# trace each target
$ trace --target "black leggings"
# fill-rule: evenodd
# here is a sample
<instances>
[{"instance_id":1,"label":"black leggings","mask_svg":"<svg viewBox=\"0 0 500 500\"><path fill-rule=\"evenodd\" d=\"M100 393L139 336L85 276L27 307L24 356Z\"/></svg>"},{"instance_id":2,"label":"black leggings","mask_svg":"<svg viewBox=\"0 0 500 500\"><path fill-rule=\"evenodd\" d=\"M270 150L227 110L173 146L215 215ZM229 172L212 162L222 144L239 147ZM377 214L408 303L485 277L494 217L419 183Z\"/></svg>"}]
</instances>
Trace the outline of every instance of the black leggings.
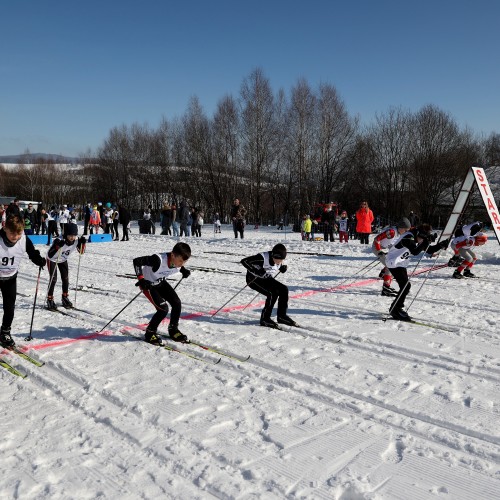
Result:
<instances>
[{"instance_id":1,"label":"black leggings","mask_svg":"<svg viewBox=\"0 0 500 500\"><path fill-rule=\"evenodd\" d=\"M246 282L250 288L266 296L265 306L262 312L262 319L270 321L273 308L278 299L277 317L282 317L286 315L288 306L288 287L274 278L273 277L265 278L256 277L250 273L247 273L246 278Z\"/></svg>"},{"instance_id":2,"label":"black leggings","mask_svg":"<svg viewBox=\"0 0 500 500\"><path fill-rule=\"evenodd\" d=\"M147 327L155 331L168 313L168 303L171 307L170 325L178 326L181 312L181 302L177 294L171 285L167 281L163 280L159 284L154 286L149 290L144 290L144 294L156 308L156 311Z\"/></svg>"},{"instance_id":3,"label":"black leggings","mask_svg":"<svg viewBox=\"0 0 500 500\"><path fill-rule=\"evenodd\" d=\"M68 294L69 288L69 278L68 265L67 261L58 263L56 268L56 263L51 261L47 259L47 269L49 272L49 278L50 282L48 291L47 296L53 296L54 290L57 280L57 268L58 266L61 276L62 286L62 290L63 294Z\"/></svg>"},{"instance_id":4,"label":"black leggings","mask_svg":"<svg viewBox=\"0 0 500 500\"><path fill-rule=\"evenodd\" d=\"M408 278L407 268L403 267L398 267L396 268L389 268L390 273L391 273L398 284L399 287L399 291L395 299L391 305L390 311L394 310L404 308L404 303L407 296L411 288L411 284Z\"/></svg>"},{"instance_id":5,"label":"black leggings","mask_svg":"<svg viewBox=\"0 0 500 500\"><path fill-rule=\"evenodd\" d=\"M3 304L3 316L2 325L5 329L9 329L13 321L14 315L17 291L17 274L13 277L8 279L0 280L0 289L2 294Z\"/></svg>"}]
</instances>

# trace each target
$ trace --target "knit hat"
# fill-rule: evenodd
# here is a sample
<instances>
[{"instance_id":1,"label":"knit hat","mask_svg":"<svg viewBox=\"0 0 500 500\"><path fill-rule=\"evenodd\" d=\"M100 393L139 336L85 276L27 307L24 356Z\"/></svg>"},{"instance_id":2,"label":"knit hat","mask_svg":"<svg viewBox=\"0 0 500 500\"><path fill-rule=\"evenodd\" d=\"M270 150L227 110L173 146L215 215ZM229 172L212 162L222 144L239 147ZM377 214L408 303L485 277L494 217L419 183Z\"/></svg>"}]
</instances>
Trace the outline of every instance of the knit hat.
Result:
<instances>
[{"instance_id":1,"label":"knit hat","mask_svg":"<svg viewBox=\"0 0 500 500\"><path fill-rule=\"evenodd\" d=\"M70 236L68 235L77 236L78 234L78 228L77 224L73 223L69 223L67 224L66 225L65 232L65 236Z\"/></svg>"},{"instance_id":2,"label":"knit hat","mask_svg":"<svg viewBox=\"0 0 500 500\"><path fill-rule=\"evenodd\" d=\"M411 229L411 224L407 217L403 217L397 224L397 228Z\"/></svg>"},{"instance_id":3,"label":"knit hat","mask_svg":"<svg viewBox=\"0 0 500 500\"><path fill-rule=\"evenodd\" d=\"M275 259L281 259L281 260L285 259L287 255L287 251L285 246L282 244L276 244L273 248L271 254L274 260Z\"/></svg>"}]
</instances>

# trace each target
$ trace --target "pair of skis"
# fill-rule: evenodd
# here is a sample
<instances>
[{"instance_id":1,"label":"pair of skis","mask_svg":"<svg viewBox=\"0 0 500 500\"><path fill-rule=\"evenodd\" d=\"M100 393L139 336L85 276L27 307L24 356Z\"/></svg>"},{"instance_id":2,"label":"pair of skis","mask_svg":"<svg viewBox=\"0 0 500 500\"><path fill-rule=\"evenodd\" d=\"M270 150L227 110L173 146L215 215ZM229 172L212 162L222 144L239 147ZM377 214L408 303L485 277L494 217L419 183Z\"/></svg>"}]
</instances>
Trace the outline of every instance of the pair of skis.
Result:
<instances>
[{"instance_id":1,"label":"pair of skis","mask_svg":"<svg viewBox=\"0 0 500 500\"><path fill-rule=\"evenodd\" d=\"M213 346L211 346L194 341L191 340L180 344L189 346L190 345L195 346L204 350L220 356L214 361L210 361L185 350L179 349L176 345L168 344L164 344L160 346L157 346L153 344L147 344L153 347L159 347L174 353L185 356L198 361L211 364L219 364L223 357L240 362L246 362L251 356L243 357L237 356ZM128 326L119 330L124 334L147 343L143 338L130 332ZM164 334L160 334L161 337L168 339L171 337ZM139 329L141 328L135 327L133 327Z\"/></svg>"},{"instance_id":2,"label":"pair of skis","mask_svg":"<svg viewBox=\"0 0 500 500\"><path fill-rule=\"evenodd\" d=\"M16 346L4 349L19 356L29 362L38 367L42 367L45 363L37 359L30 356ZM0 366L8 371L14 375L24 379L28 376L26 373L22 372L10 364L3 356L0 360Z\"/></svg>"}]
</instances>

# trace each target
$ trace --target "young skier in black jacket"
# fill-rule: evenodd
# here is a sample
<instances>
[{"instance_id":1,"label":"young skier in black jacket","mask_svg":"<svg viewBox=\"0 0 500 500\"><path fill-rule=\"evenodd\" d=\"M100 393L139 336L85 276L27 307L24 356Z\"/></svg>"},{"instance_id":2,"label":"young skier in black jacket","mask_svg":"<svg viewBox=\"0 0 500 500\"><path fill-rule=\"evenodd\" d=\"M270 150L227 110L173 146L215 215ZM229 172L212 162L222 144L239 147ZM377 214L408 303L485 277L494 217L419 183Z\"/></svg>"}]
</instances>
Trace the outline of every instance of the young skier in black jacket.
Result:
<instances>
[{"instance_id":1,"label":"young skier in black jacket","mask_svg":"<svg viewBox=\"0 0 500 500\"><path fill-rule=\"evenodd\" d=\"M166 280L167 277L180 272L185 279L190 275L190 271L183 266L191 256L191 250L188 244L179 242L175 245L171 252L162 253L134 258L133 263L138 280L137 284L151 303L155 306L156 310L146 330L145 341L155 345L163 345L161 338L157 333L157 328L167 315L170 305L172 309L168 331L171 338L175 341L184 343L188 341L187 336L180 332L178 326L182 306L181 301L174 289Z\"/></svg>"},{"instance_id":2,"label":"young skier in black jacket","mask_svg":"<svg viewBox=\"0 0 500 500\"><path fill-rule=\"evenodd\" d=\"M67 261L70 255L76 250L81 254L85 253L86 240L85 236L81 236L78 240L78 225L72 222L65 224L65 232L62 238L55 238L47 254L47 267L50 279L47 295L47 309L52 310L58 309L53 298L54 290L57 280L57 270L59 270L62 283L62 305L66 308L72 308L73 305L69 298L69 270Z\"/></svg>"},{"instance_id":3,"label":"young skier in black jacket","mask_svg":"<svg viewBox=\"0 0 500 500\"><path fill-rule=\"evenodd\" d=\"M399 286L399 290L389 310L391 316L395 319L405 321L411 321L410 317L404 309L404 301L410 290L411 286L408 278L407 267L410 263L410 257L425 252L430 255L448 246L450 240L446 240L434 245L430 245L437 237L429 224L423 224L404 233L395 245L389 249L386 259L386 265L392 275L395 279Z\"/></svg>"},{"instance_id":4,"label":"young skier in black jacket","mask_svg":"<svg viewBox=\"0 0 500 500\"><path fill-rule=\"evenodd\" d=\"M271 251L264 252L245 258L241 260L242 265L247 269L246 280L249 287L258 292L266 296L266 302L261 314L260 325L272 328L279 328L278 323L293 326L298 326L296 322L287 315L288 303L288 287L274 278L277 274L286 272L288 266L281 264L288 254L285 246L281 244L276 244ZM278 301L277 316L277 323L270 318L276 301Z\"/></svg>"}]
</instances>

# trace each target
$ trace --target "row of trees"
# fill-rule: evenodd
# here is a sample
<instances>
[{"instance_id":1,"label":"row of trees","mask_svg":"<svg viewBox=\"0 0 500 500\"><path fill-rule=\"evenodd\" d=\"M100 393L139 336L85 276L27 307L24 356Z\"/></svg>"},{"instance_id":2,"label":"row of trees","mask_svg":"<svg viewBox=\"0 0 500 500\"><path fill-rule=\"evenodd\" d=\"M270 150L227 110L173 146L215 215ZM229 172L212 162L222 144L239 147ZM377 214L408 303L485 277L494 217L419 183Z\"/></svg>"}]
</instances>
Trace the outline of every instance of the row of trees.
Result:
<instances>
[{"instance_id":1,"label":"row of trees","mask_svg":"<svg viewBox=\"0 0 500 500\"><path fill-rule=\"evenodd\" d=\"M150 205L159 210L164 202L179 202L182 198L205 210L227 214L234 198L238 197L249 210L249 219L254 222L274 222L284 214L294 217L310 212L316 202L336 201L349 212L355 211L361 200L367 199L374 211L388 218L396 218L413 210L429 221L445 215L467 169L473 164L500 165L500 134L493 133L487 139L476 138L470 129L461 129L449 114L432 105L425 106L415 113L396 107L376 116L370 125L361 128L358 117L351 116L333 85L322 84L314 91L304 79L291 88L289 96L282 90L274 93L268 80L259 68L243 80L239 97L225 96L220 100L212 117L208 117L198 99L193 97L184 116L171 120L163 119L157 128L137 124L114 127L97 150L81 155L79 169L62 170L49 161L37 161L32 167L22 164L14 171L0 171L0 192L14 192L21 197L49 202L82 204L87 201L122 201L134 210Z\"/></svg>"}]
</instances>

